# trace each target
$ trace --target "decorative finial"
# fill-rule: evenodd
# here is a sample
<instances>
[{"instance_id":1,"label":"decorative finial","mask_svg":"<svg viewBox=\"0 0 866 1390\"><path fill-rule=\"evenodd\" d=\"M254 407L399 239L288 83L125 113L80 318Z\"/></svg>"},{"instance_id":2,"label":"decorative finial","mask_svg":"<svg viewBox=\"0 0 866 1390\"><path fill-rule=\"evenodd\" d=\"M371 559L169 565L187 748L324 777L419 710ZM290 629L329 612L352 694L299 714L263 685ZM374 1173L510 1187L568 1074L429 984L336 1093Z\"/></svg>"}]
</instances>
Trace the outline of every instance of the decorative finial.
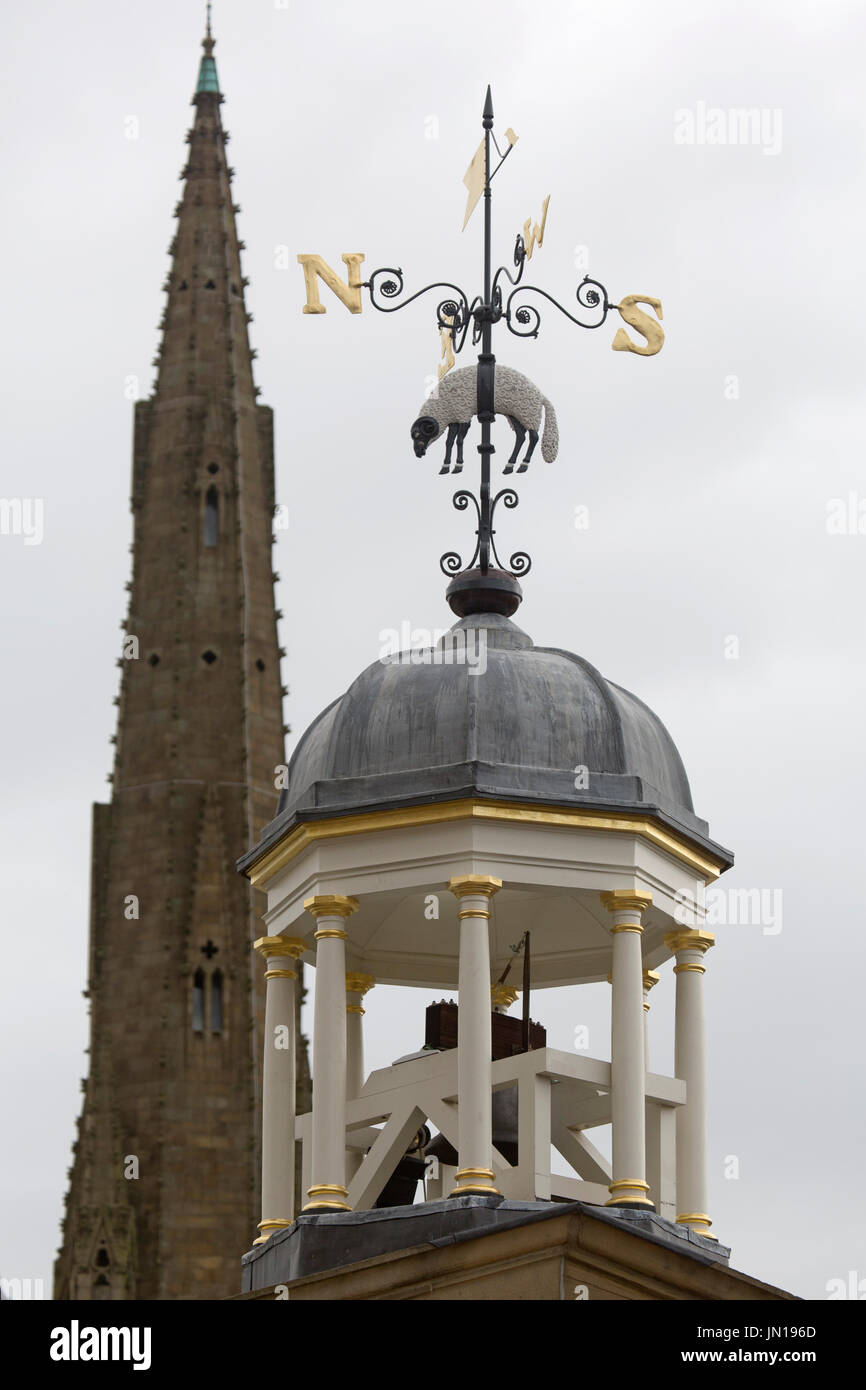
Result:
<instances>
[{"instance_id":1,"label":"decorative finial","mask_svg":"<svg viewBox=\"0 0 866 1390\"><path fill-rule=\"evenodd\" d=\"M211 56L216 41L212 38L211 22L211 4L209 0L206 6L206 35L202 43L206 55Z\"/></svg>"},{"instance_id":2,"label":"decorative finial","mask_svg":"<svg viewBox=\"0 0 866 1390\"><path fill-rule=\"evenodd\" d=\"M213 54L215 43L211 28L211 4L209 0L206 6L206 34L202 41L202 47L204 51L200 64L196 95L207 93L214 94L221 100L215 61Z\"/></svg>"}]
</instances>

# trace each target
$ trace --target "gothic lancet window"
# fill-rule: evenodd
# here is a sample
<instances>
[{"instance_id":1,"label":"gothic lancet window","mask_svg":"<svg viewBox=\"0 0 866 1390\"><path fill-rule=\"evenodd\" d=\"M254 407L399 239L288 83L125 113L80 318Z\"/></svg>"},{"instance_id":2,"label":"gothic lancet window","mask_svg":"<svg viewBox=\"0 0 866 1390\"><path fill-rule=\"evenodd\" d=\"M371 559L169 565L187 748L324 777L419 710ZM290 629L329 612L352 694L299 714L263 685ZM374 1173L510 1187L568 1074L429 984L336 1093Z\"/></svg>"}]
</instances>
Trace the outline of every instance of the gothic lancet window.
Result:
<instances>
[{"instance_id":1,"label":"gothic lancet window","mask_svg":"<svg viewBox=\"0 0 866 1390\"><path fill-rule=\"evenodd\" d=\"M199 968L195 973L193 979L192 1014L192 1025L194 1033L203 1034L204 1030L205 982L205 975L203 969Z\"/></svg>"},{"instance_id":2,"label":"gothic lancet window","mask_svg":"<svg viewBox=\"0 0 866 1390\"><path fill-rule=\"evenodd\" d=\"M219 1035L223 1030L223 976L220 970L216 968L211 978L211 999L210 1024L212 1033Z\"/></svg>"},{"instance_id":3,"label":"gothic lancet window","mask_svg":"<svg viewBox=\"0 0 866 1390\"><path fill-rule=\"evenodd\" d=\"M205 501L204 532L204 544L208 547L215 547L218 541L219 529L219 498L215 486L211 485L207 491Z\"/></svg>"}]
</instances>

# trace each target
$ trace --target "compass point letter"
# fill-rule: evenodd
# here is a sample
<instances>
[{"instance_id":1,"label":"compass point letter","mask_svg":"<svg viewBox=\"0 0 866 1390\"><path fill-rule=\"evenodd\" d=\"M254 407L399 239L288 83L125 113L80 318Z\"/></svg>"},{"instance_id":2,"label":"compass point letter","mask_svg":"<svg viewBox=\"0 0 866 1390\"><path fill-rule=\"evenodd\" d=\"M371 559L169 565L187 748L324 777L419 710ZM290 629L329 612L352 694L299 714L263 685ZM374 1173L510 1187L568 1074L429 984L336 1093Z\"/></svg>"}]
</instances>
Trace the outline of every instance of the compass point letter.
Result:
<instances>
[{"instance_id":1,"label":"compass point letter","mask_svg":"<svg viewBox=\"0 0 866 1390\"><path fill-rule=\"evenodd\" d=\"M297 256L298 263L302 265L307 299L301 311L306 314L325 314L326 306L321 303L318 290L318 276L325 284L352 313L362 312L361 285L359 274L360 265L365 259L364 253L344 253L341 258L348 268L348 279L344 282L319 254L304 253Z\"/></svg>"}]
</instances>

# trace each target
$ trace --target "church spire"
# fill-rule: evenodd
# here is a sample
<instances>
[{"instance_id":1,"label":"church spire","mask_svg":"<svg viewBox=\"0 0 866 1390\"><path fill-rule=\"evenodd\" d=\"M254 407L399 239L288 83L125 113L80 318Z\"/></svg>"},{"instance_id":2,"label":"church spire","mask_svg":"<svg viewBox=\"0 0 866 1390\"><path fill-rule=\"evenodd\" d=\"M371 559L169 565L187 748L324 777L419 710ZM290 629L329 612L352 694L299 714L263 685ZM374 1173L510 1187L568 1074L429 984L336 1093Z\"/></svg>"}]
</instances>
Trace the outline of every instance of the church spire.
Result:
<instances>
[{"instance_id":1,"label":"church spire","mask_svg":"<svg viewBox=\"0 0 866 1390\"><path fill-rule=\"evenodd\" d=\"M261 935L260 906L233 871L236 856L276 814L275 771L285 764L280 661L271 552L274 508L273 418L254 385L236 215L209 17L173 239L153 394L136 402L133 450L133 559L124 636L111 802L94 815L91 945L91 1064L80 1145L76 1152L56 1287L58 1297L224 1298L238 1289L237 1258L258 1218L255 1114L264 1002L251 944ZM136 1182L125 1168L134 1157Z\"/></svg>"}]
</instances>

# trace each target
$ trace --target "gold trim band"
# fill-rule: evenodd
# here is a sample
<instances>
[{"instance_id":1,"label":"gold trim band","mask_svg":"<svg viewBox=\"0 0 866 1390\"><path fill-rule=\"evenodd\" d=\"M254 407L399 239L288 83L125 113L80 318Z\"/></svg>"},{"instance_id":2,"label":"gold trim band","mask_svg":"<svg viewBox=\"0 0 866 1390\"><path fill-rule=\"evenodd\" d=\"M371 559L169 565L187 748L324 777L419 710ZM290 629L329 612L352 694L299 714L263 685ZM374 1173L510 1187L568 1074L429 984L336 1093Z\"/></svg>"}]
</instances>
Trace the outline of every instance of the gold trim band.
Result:
<instances>
[{"instance_id":1,"label":"gold trim band","mask_svg":"<svg viewBox=\"0 0 866 1390\"><path fill-rule=\"evenodd\" d=\"M365 1015L365 1010L362 1006L350 1004L346 1009L347 1014Z\"/></svg>"},{"instance_id":2,"label":"gold trim band","mask_svg":"<svg viewBox=\"0 0 866 1390\"><path fill-rule=\"evenodd\" d=\"M259 1222L257 1228L262 1233L252 1242L253 1246L262 1245L266 1243L275 1230L288 1228L294 1223L288 1219L268 1219Z\"/></svg>"},{"instance_id":3,"label":"gold trim band","mask_svg":"<svg viewBox=\"0 0 866 1390\"><path fill-rule=\"evenodd\" d=\"M703 964L693 963L676 964L673 969L673 973L677 974L685 972L706 973L706 968Z\"/></svg>"},{"instance_id":4,"label":"gold trim band","mask_svg":"<svg viewBox=\"0 0 866 1390\"><path fill-rule=\"evenodd\" d=\"M699 1229L700 1225L708 1227L712 1225L710 1217L704 1213L685 1213L676 1216L677 1224L685 1224L697 1234L707 1239L718 1241L718 1237L706 1229Z\"/></svg>"},{"instance_id":5,"label":"gold trim band","mask_svg":"<svg viewBox=\"0 0 866 1390\"><path fill-rule=\"evenodd\" d=\"M707 851L697 849L689 842L642 814L623 812L604 816L581 807L544 809L529 804L466 800L362 813L301 824L244 870L254 886L259 886L315 841L367 832L469 819L542 824L577 829L594 829L639 835L695 870L708 882L714 881L727 866L723 860L711 858Z\"/></svg>"},{"instance_id":6,"label":"gold trim band","mask_svg":"<svg viewBox=\"0 0 866 1390\"><path fill-rule=\"evenodd\" d=\"M344 1186L336 1184L317 1184L310 1187L307 1192L309 1200L303 1209L305 1211L316 1209L351 1210L347 1203L340 1199L348 1196L348 1191Z\"/></svg>"},{"instance_id":7,"label":"gold trim band","mask_svg":"<svg viewBox=\"0 0 866 1390\"><path fill-rule=\"evenodd\" d=\"M468 909L460 909L458 912L458 917L460 920L472 918L482 918L486 920L490 919L490 914L489 910Z\"/></svg>"},{"instance_id":8,"label":"gold trim band","mask_svg":"<svg viewBox=\"0 0 866 1390\"><path fill-rule=\"evenodd\" d=\"M348 933L342 929L332 928L324 928L316 931L314 934L316 940L331 938L336 938L344 940L348 939Z\"/></svg>"},{"instance_id":9,"label":"gold trim band","mask_svg":"<svg viewBox=\"0 0 866 1390\"><path fill-rule=\"evenodd\" d=\"M298 979L297 972L285 969L270 969L265 972L264 978L267 980L277 978L285 978Z\"/></svg>"},{"instance_id":10,"label":"gold trim band","mask_svg":"<svg viewBox=\"0 0 866 1390\"><path fill-rule=\"evenodd\" d=\"M645 1195L649 1190L649 1184L643 1180L617 1180L608 1184L611 1197L605 1205L614 1205L626 1203L644 1205L653 1209L653 1203Z\"/></svg>"},{"instance_id":11,"label":"gold trim band","mask_svg":"<svg viewBox=\"0 0 866 1390\"><path fill-rule=\"evenodd\" d=\"M612 935L623 932L633 932L638 934L642 934L643 928L641 924L624 923L622 924L614 924L609 929Z\"/></svg>"},{"instance_id":12,"label":"gold trim band","mask_svg":"<svg viewBox=\"0 0 866 1390\"><path fill-rule=\"evenodd\" d=\"M494 1184L494 1173L490 1169L474 1167L458 1169L456 1174L457 1186L450 1192L450 1197L475 1194L484 1195L501 1195Z\"/></svg>"}]
</instances>

